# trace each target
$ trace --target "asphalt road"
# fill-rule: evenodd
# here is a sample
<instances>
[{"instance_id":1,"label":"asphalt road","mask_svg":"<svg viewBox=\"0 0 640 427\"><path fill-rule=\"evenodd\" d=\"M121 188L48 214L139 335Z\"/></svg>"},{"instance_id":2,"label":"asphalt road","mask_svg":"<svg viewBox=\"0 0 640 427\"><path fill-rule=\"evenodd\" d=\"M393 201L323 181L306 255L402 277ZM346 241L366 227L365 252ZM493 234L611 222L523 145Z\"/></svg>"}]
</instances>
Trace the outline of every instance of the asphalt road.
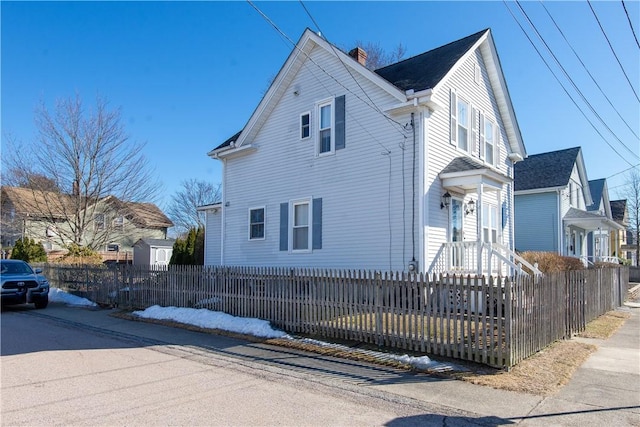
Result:
<instances>
[{"instance_id":1,"label":"asphalt road","mask_svg":"<svg viewBox=\"0 0 640 427\"><path fill-rule=\"evenodd\" d=\"M393 369L341 360L261 345L231 338L215 336L140 322L131 322L79 308L70 308L53 304L43 311L20 306L4 308L1 315L1 415L0 422L3 426L26 425L213 425L236 426L372 426L495 425L491 420L469 413L382 391L370 385L422 381L429 379Z\"/></svg>"}]
</instances>

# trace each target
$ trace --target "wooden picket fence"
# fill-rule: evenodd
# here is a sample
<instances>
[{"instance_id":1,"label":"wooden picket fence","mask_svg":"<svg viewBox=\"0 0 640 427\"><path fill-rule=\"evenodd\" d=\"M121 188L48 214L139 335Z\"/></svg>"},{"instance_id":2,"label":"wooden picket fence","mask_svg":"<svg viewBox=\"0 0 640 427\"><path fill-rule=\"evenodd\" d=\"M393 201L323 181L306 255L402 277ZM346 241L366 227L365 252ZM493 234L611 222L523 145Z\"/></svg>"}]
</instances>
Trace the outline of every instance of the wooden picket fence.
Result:
<instances>
[{"instance_id":1,"label":"wooden picket fence","mask_svg":"<svg viewBox=\"0 0 640 427\"><path fill-rule=\"evenodd\" d=\"M620 268L586 270L538 277L494 278L374 272L284 268L178 266L159 268L125 265L110 267L44 265L44 272L52 285L86 297L100 304L129 309L144 309L154 305L199 308L221 311L236 316L266 319L274 326L290 333L332 339L353 341L422 354L442 356L508 368L552 343L583 330L587 322L622 304L628 281L628 269Z\"/></svg>"}]
</instances>

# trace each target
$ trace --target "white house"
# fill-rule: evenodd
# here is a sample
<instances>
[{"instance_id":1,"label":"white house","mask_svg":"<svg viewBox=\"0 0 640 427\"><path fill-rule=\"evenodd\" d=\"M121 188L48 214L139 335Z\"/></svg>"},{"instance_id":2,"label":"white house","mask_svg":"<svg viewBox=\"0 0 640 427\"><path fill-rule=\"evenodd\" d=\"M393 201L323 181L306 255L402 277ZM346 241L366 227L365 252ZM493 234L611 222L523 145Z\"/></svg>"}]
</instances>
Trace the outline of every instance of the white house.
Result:
<instances>
[{"instance_id":1,"label":"white house","mask_svg":"<svg viewBox=\"0 0 640 427\"><path fill-rule=\"evenodd\" d=\"M423 272L508 273L519 267L515 264L513 220L513 164L527 156L490 30L486 30L375 71L365 68L366 53L357 47L347 55L310 30L305 31L245 127L209 153L210 157L222 162L222 203L200 208L206 213L205 265L280 266L418 271Z\"/></svg>"}]
</instances>

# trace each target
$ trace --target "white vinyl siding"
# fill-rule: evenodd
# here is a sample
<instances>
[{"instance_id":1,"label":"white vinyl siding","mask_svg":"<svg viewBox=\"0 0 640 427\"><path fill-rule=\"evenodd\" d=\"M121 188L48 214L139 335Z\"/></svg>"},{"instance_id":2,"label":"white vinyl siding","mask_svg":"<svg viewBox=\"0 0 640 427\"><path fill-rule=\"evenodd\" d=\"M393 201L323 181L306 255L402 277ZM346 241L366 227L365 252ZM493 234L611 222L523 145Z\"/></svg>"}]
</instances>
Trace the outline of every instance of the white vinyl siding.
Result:
<instances>
[{"instance_id":1,"label":"white vinyl siding","mask_svg":"<svg viewBox=\"0 0 640 427\"><path fill-rule=\"evenodd\" d=\"M426 261L418 269L424 272L448 236L448 209L440 209L440 200L443 193L438 175L454 158L464 155L453 142L450 122L457 116L446 107L432 112L415 110L416 155L415 202L413 207L413 144L406 142L404 151L398 147L398 127L366 104L374 104L381 107L398 105L401 101L357 73L351 74L333 53L315 46L309 53L308 65L303 65L283 83L283 94L249 143L256 143L257 149L249 154L227 159L225 163L225 198L230 204L225 207L224 264L229 265L259 265L316 268L347 268L404 271L412 257L412 213L415 213L415 255L419 260L422 241L425 245ZM460 65L433 95L436 104L448 106L451 89L458 89L469 105L486 112L501 126L496 105L479 52L473 54ZM308 198L310 210L315 197L322 197L322 250L315 250L310 236L309 250L295 253L290 250L292 216L290 202ZM343 94L346 98L345 120L346 150L337 149L336 155L319 155L319 101L337 100ZM247 241L247 209L264 204L270 217L265 226L264 243ZM311 143L291 144L300 140L300 112L311 110ZM464 216L465 240L477 239L476 214ZM388 113L395 122L411 123L411 111ZM502 154L498 159L499 170L506 171L499 159L504 159L506 139L501 134L496 146ZM483 194L483 202L500 205L495 191ZM281 213L283 203L287 204L287 226L281 234ZM473 80L475 63L480 65L483 77L478 85ZM286 88L303 87L298 96L289 96ZM372 100L366 102L353 95L364 90ZM322 64L327 73L318 73L311 62ZM472 152L479 153L478 130ZM283 251L280 245L283 233L286 238ZM412 131L405 133L411 142ZM309 223L313 230L315 218Z\"/></svg>"}]
</instances>

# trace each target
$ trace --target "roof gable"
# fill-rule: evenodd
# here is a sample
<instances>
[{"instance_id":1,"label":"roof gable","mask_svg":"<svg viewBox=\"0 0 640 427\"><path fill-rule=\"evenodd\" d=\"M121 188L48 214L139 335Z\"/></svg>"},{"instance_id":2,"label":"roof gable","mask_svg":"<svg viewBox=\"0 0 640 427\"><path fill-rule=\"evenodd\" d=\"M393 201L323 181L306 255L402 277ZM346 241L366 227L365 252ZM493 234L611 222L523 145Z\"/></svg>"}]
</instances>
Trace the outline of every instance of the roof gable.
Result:
<instances>
[{"instance_id":1,"label":"roof gable","mask_svg":"<svg viewBox=\"0 0 640 427\"><path fill-rule=\"evenodd\" d=\"M401 105L407 105L419 98L420 92L436 90L475 49L479 49L484 59L491 84L505 128L511 152L522 158L527 155L491 33L489 28L400 62L379 69L373 72L308 29L306 29L244 128L239 132L209 152L208 155L215 158L219 154L240 151L242 146L250 143L268 118L270 112L280 100L297 72L308 59L311 51L317 47L324 49L350 69L350 74L356 74L369 80L397 99Z\"/></svg>"},{"instance_id":2,"label":"roof gable","mask_svg":"<svg viewBox=\"0 0 640 427\"><path fill-rule=\"evenodd\" d=\"M597 180L593 180L589 181L589 188L592 196L593 202L591 205L587 206L587 211L596 211L600 209L605 190L605 179L599 179Z\"/></svg>"}]
</instances>

